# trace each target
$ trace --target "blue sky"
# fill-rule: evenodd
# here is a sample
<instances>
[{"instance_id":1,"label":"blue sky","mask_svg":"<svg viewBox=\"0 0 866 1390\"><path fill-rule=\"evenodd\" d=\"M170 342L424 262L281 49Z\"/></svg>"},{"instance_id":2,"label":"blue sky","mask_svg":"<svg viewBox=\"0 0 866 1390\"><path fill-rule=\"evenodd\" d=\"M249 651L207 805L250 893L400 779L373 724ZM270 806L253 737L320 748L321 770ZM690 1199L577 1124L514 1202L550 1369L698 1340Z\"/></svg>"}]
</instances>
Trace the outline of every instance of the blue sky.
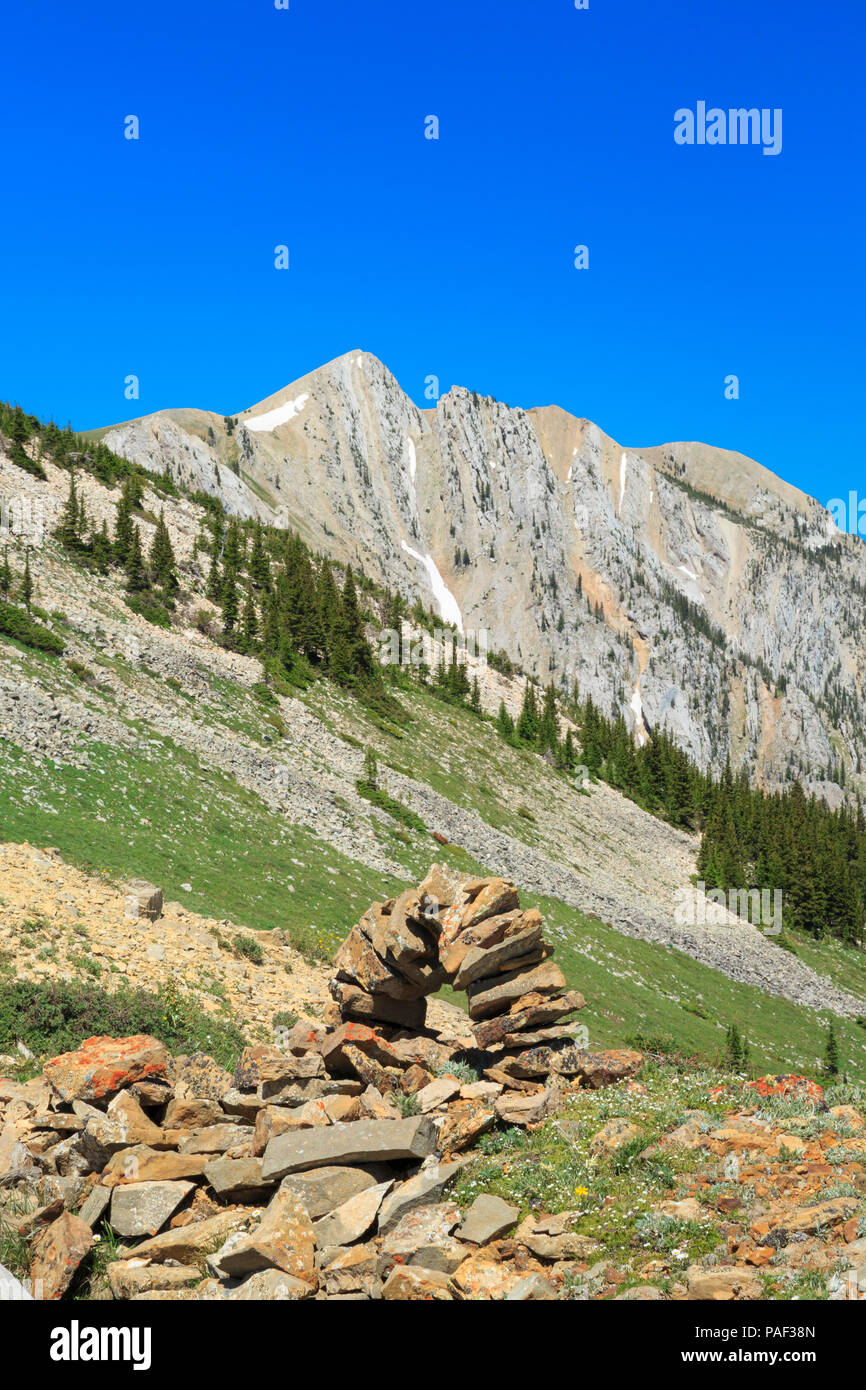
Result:
<instances>
[{"instance_id":1,"label":"blue sky","mask_svg":"<svg viewBox=\"0 0 866 1390\"><path fill-rule=\"evenodd\" d=\"M82 430L169 406L196 405L232 414L343 352L361 346L382 358L420 405L429 375L525 406L555 402L631 445L695 438L742 450L823 500L866 487L864 460L864 356L863 17L856 0L809 4L802 0L595 0L578 12L571 0L410 3L405 0L296 0L283 12L269 0L72 4L50 1L6 14L0 112L6 197L0 231L3 278L0 395ZM783 109L783 149L775 158L756 147L675 145L674 112L702 100L710 106ZM273 268L277 244L290 247L290 270ZM124 117L140 119L140 140L124 140ZM573 268L577 244L589 246L589 270ZM440 139L424 139L426 116L439 116ZM124 399L124 380L139 377L140 401ZM739 377L740 399L724 399L729 374Z\"/></svg>"}]
</instances>

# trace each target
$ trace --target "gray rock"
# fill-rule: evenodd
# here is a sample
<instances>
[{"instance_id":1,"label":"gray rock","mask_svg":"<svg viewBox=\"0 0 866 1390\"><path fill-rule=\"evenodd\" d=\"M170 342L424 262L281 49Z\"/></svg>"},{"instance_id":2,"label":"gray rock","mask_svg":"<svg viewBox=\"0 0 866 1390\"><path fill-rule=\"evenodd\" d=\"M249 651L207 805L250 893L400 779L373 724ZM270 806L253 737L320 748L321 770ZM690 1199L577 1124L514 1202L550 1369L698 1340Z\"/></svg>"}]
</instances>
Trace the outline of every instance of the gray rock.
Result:
<instances>
[{"instance_id":1,"label":"gray rock","mask_svg":"<svg viewBox=\"0 0 866 1390\"><path fill-rule=\"evenodd\" d=\"M255 1200L266 1197L273 1189L276 1180L265 1180L262 1176L262 1158L233 1159L221 1157L209 1162L204 1169L204 1177L219 1198L232 1201Z\"/></svg>"},{"instance_id":2,"label":"gray rock","mask_svg":"<svg viewBox=\"0 0 866 1390\"><path fill-rule=\"evenodd\" d=\"M300 1197L310 1217L314 1221L325 1216L357 1194L375 1186L377 1181L377 1168L338 1166L326 1166L307 1172L294 1173L282 1179L281 1188L293 1191Z\"/></svg>"},{"instance_id":3,"label":"gray rock","mask_svg":"<svg viewBox=\"0 0 866 1390\"><path fill-rule=\"evenodd\" d=\"M411 1211L419 1207L437 1203L448 1183L470 1160L460 1159L448 1164L442 1164L423 1169L413 1177L402 1183L386 1198L379 1213L378 1228L380 1234L387 1234Z\"/></svg>"},{"instance_id":4,"label":"gray rock","mask_svg":"<svg viewBox=\"0 0 866 1390\"><path fill-rule=\"evenodd\" d=\"M393 1185L392 1180L369 1188L351 1197L341 1205L315 1223L314 1232L316 1243L319 1248L350 1245L364 1236L373 1225L382 1202Z\"/></svg>"},{"instance_id":5,"label":"gray rock","mask_svg":"<svg viewBox=\"0 0 866 1390\"><path fill-rule=\"evenodd\" d=\"M489 1194L482 1194L475 1199L457 1233L460 1239L478 1245L482 1245L501 1238L516 1225L521 1212L500 1198Z\"/></svg>"},{"instance_id":6,"label":"gray rock","mask_svg":"<svg viewBox=\"0 0 866 1390\"><path fill-rule=\"evenodd\" d=\"M398 1120L365 1120L304 1131L287 1132L270 1140L264 1155L263 1177L278 1179L290 1173L327 1165L422 1158L436 1149L437 1132L432 1120L422 1115Z\"/></svg>"},{"instance_id":7,"label":"gray rock","mask_svg":"<svg viewBox=\"0 0 866 1390\"><path fill-rule=\"evenodd\" d=\"M194 1187L194 1183L179 1181L153 1181L121 1185L112 1189L110 1223L115 1232L122 1237L147 1236L156 1235L175 1212Z\"/></svg>"},{"instance_id":8,"label":"gray rock","mask_svg":"<svg viewBox=\"0 0 866 1390\"><path fill-rule=\"evenodd\" d=\"M98 1184L91 1189L78 1214L93 1230L104 1214L112 1198L112 1188Z\"/></svg>"}]
</instances>

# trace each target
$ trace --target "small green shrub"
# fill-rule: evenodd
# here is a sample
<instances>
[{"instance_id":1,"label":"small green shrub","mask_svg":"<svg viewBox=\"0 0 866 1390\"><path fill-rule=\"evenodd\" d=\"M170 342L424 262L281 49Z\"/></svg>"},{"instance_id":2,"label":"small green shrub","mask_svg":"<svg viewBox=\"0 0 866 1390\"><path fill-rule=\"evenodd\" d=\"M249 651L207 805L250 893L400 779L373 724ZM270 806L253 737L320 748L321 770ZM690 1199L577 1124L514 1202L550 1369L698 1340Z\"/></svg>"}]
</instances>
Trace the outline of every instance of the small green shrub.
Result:
<instances>
[{"instance_id":1,"label":"small green shrub","mask_svg":"<svg viewBox=\"0 0 866 1390\"><path fill-rule=\"evenodd\" d=\"M261 704L269 706L278 706L279 702L278 698L272 689L267 685L262 682L257 682L252 685L251 690L253 695Z\"/></svg>"},{"instance_id":2,"label":"small green shrub","mask_svg":"<svg viewBox=\"0 0 866 1390\"><path fill-rule=\"evenodd\" d=\"M61 654L65 649L65 644L57 635L35 621L22 609L5 601L0 601L0 635L9 637L27 646L53 654Z\"/></svg>"},{"instance_id":3,"label":"small green shrub","mask_svg":"<svg viewBox=\"0 0 866 1390\"><path fill-rule=\"evenodd\" d=\"M249 960L258 966L264 962L264 953L260 944L252 937L238 932L232 939L232 947L237 955Z\"/></svg>"},{"instance_id":4,"label":"small green shrub","mask_svg":"<svg viewBox=\"0 0 866 1390\"><path fill-rule=\"evenodd\" d=\"M289 1011L279 1011L272 1016L272 1026L275 1030L281 1028L286 1028L291 1029L298 1021L298 1015Z\"/></svg>"},{"instance_id":5,"label":"small green shrub","mask_svg":"<svg viewBox=\"0 0 866 1390\"><path fill-rule=\"evenodd\" d=\"M0 1051L12 1051L19 1039L39 1058L77 1049L85 1038L102 1035L120 1037L145 1033L156 1037L174 1053L207 1052L224 1066L233 1066L247 1040L235 1023L216 1020L199 1009L193 1000L169 983L156 992L127 988L111 993L89 981L62 981L40 982L0 979Z\"/></svg>"},{"instance_id":6,"label":"small green shrub","mask_svg":"<svg viewBox=\"0 0 866 1390\"><path fill-rule=\"evenodd\" d=\"M386 813L403 825L421 832L426 832L426 826L421 818L379 788L362 779L358 779L355 784L359 794L372 804Z\"/></svg>"},{"instance_id":7,"label":"small green shrub","mask_svg":"<svg viewBox=\"0 0 866 1390\"><path fill-rule=\"evenodd\" d=\"M126 594L123 599L129 609L153 625L168 629L171 625L171 617L169 611L152 593L145 592L138 594Z\"/></svg>"}]
</instances>

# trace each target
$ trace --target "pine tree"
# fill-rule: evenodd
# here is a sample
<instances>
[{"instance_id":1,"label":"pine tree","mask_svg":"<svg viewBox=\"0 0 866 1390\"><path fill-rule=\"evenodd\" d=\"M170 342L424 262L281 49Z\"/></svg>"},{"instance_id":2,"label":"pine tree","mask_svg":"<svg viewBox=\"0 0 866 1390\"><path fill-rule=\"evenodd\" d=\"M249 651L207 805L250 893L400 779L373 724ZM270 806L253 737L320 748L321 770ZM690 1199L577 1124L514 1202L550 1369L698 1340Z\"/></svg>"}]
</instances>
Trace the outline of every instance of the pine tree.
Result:
<instances>
[{"instance_id":1,"label":"pine tree","mask_svg":"<svg viewBox=\"0 0 866 1390\"><path fill-rule=\"evenodd\" d=\"M147 571L146 571L138 526L133 523L124 566L126 577L126 587L129 592L144 592L149 587Z\"/></svg>"},{"instance_id":2,"label":"pine tree","mask_svg":"<svg viewBox=\"0 0 866 1390\"><path fill-rule=\"evenodd\" d=\"M102 574L108 574L113 556L113 549L106 522L104 519L99 532L94 536L92 544L92 555L96 569Z\"/></svg>"},{"instance_id":3,"label":"pine tree","mask_svg":"<svg viewBox=\"0 0 866 1390\"><path fill-rule=\"evenodd\" d=\"M60 520L54 534L66 548L72 551L79 551L82 547L82 519L77 495L75 473L71 470L70 475L68 496L62 512Z\"/></svg>"},{"instance_id":4,"label":"pine tree","mask_svg":"<svg viewBox=\"0 0 866 1390\"><path fill-rule=\"evenodd\" d=\"M9 562L9 555L8 546L4 550L3 566L0 569L0 593L7 599L12 589L12 574Z\"/></svg>"},{"instance_id":5,"label":"pine tree","mask_svg":"<svg viewBox=\"0 0 866 1390\"><path fill-rule=\"evenodd\" d=\"M222 581L217 553L214 549L211 559L206 587L206 596L212 602L218 605L221 601Z\"/></svg>"},{"instance_id":6,"label":"pine tree","mask_svg":"<svg viewBox=\"0 0 866 1390\"><path fill-rule=\"evenodd\" d=\"M21 583L20 594L25 606L26 610L29 616L31 609L31 603L34 590L30 567L29 554L29 550L25 552L25 567Z\"/></svg>"},{"instance_id":7,"label":"pine tree","mask_svg":"<svg viewBox=\"0 0 866 1390\"><path fill-rule=\"evenodd\" d=\"M363 621L359 611L353 573L351 566L347 567L340 607L342 638L345 644L348 669L352 678L357 679L369 676L373 673L373 655L365 634Z\"/></svg>"},{"instance_id":8,"label":"pine tree","mask_svg":"<svg viewBox=\"0 0 866 1390\"><path fill-rule=\"evenodd\" d=\"M563 746L563 762L565 767L568 771L572 771L576 765L576 754L574 746L574 741L570 727L567 731Z\"/></svg>"},{"instance_id":9,"label":"pine tree","mask_svg":"<svg viewBox=\"0 0 866 1390\"><path fill-rule=\"evenodd\" d=\"M552 681L546 689L541 717L538 730L538 744L540 752L556 751L559 741L559 733L555 692Z\"/></svg>"},{"instance_id":10,"label":"pine tree","mask_svg":"<svg viewBox=\"0 0 866 1390\"><path fill-rule=\"evenodd\" d=\"M368 746L365 751L364 762L364 770L363 781L370 788L374 790L378 790L378 764L376 755L373 749Z\"/></svg>"},{"instance_id":11,"label":"pine tree","mask_svg":"<svg viewBox=\"0 0 866 1390\"><path fill-rule=\"evenodd\" d=\"M262 590L269 590L271 582L270 565L267 553L265 549L261 523L257 521L255 527L249 565L249 575L256 587Z\"/></svg>"},{"instance_id":12,"label":"pine tree","mask_svg":"<svg viewBox=\"0 0 866 1390\"><path fill-rule=\"evenodd\" d=\"M539 718L533 682L527 679L521 712L516 727L516 733L522 740L533 745L537 742L539 730Z\"/></svg>"},{"instance_id":13,"label":"pine tree","mask_svg":"<svg viewBox=\"0 0 866 1390\"><path fill-rule=\"evenodd\" d=\"M221 609L224 632L229 636L233 633L238 617L238 600L236 572L232 567L227 565L224 572L221 594Z\"/></svg>"},{"instance_id":14,"label":"pine tree","mask_svg":"<svg viewBox=\"0 0 866 1390\"><path fill-rule=\"evenodd\" d=\"M839 1075L841 1068L841 1062L839 1046L834 1024L830 1022L825 1043L824 1064L824 1071L828 1077L835 1077Z\"/></svg>"},{"instance_id":15,"label":"pine tree","mask_svg":"<svg viewBox=\"0 0 866 1390\"><path fill-rule=\"evenodd\" d=\"M255 645L258 631L258 623L255 604L251 587L246 594L242 619L242 633L244 644L248 650Z\"/></svg>"},{"instance_id":16,"label":"pine tree","mask_svg":"<svg viewBox=\"0 0 866 1390\"><path fill-rule=\"evenodd\" d=\"M515 730L514 722L507 710L503 700L501 700L496 719L496 727L501 736L507 740L509 740L514 736Z\"/></svg>"},{"instance_id":17,"label":"pine tree","mask_svg":"<svg viewBox=\"0 0 866 1390\"><path fill-rule=\"evenodd\" d=\"M473 678L470 702L470 708L474 714L482 714L482 709L479 684L477 675Z\"/></svg>"},{"instance_id":18,"label":"pine tree","mask_svg":"<svg viewBox=\"0 0 866 1390\"><path fill-rule=\"evenodd\" d=\"M175 558L168 529L165 522L163 509L160 514L153 538L149 559L150 570L155 582L163 591L166 596L173 594L179 587L175 567Z\"/></svg>"},{"instance_id":19,"label":"pine tree","mask_svg":"<svg viewBox=\"0 0 866 1390\"><path fill-rule=\"evenodd\" d=\"M124 484L117 507L115 520L114 555L117 564L125 566L134 528L132 518L132 513L136 504L137 490L134 477L129 477Z\"/></svg>"}]
</instances>

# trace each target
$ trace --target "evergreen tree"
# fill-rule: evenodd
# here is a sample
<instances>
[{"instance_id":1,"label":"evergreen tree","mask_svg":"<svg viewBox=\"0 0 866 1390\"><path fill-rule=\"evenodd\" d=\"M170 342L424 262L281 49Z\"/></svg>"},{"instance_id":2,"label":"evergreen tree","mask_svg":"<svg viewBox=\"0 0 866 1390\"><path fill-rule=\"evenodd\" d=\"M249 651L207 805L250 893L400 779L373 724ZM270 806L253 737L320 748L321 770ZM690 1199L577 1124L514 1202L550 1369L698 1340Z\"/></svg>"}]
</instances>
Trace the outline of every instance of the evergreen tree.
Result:
<instances>
[{"instance_id":1,"label":"evergreen tree","mask_svg":"<svg viewBox=\"0 0 866 1390\"><path fill-rule=\"evenodd\" d=\"M83 543L81 511L77 494L75 474L72 470L70 474L68 496L62 512L60 520L54 534L64 547L72 551L80 551Z\"/></svg>"},{"instance_id":2,"label":"evergreen tree","mask_svg":"<svg viewBox=\"0 0 866 1390\"><path fill-rule=\"evenodd\" d=\"M229 636L234 632L239 610L236 572L232 567L227 565L224 572L221 594L221 609L224 633Z\"/></svg>"},{"instance_id":3,"label":"evergreen tree","mask_svg":"<svg viewBox=\"0 0 866 1390\"><path fill-rule=\"evenodd\" d=\"M178 588L178 582L175 570L175 558L168 530L164 518L164 510L162 510L154 533L149 559L150 570L155 583L161 588L166 596L173 594Z\"/></svg>"},{"instance_id":4,"label":"evergreen tree","mask_svg":"<svg viewBox=\"0 0 866 1390\"><path fill-rule=\"evenodd\" d=\"M370 788L374 790L378 789L378 764L376 755L373 749L368 746L365 751L364 762L364 770L363 781Z\"/></svg>"},{"instance_id":5,"label":"evergreen tree","mask_svg":"<svg viewBox=\"0 0 866 1390\"><path fill-rule=\"evenodd\" d=\"M257 521L254 529L252 546L249 563L249 574L252 581L259 590L268 590L271 584L270 563L264 544L263 533L261 523Z\"/></svg>"},{"instance_id":6,"label":"evergreen tree","mask_svg":"<svg viewBox=\"0 0 866 1390\"><path fill-rule=\"evenodd\" d=\"M246 594L242 618L242 634L245 647L249 650L255 645L258 632L258 623L255 604L251 587Z\"/></svg>"},{"instance_id":7,"label":"evergreen tree","mask_svg":"<svg viewBox=\"0 0 866 1390\"><path fill-rule=\"evenodd\" d=\"M519 738L528 743L533 744L537 742L539 730L539 719L534 687L532 680L527 680L521 712L517 722L516 731Z\"/></svg>"},{"instance_id":8,"label":"evergreen tree","mask_svg":"<svg viewBox=\"0 0 866 1390\"><path fill-rule=\"evenodd\" d=\"M824 1064L824 1071L828 1077L837 1077L841 1069L841 1063L839 1046L834 1024L830 1022L825 1043Z\"/></svg>"},{"instance_id":9,"label":"evergreen tree","mask_svg":"<svg viewBox=\"0 0 866 1390\"><path fill-rule=\"evenodd\" d=\"M147 590L149 586L147 572L145 566L139 530L138 526L133 523L124 566L126 578L126 587L129 592L141 592Z\"/></svg>"},{"instance_id":10,"label":"evergreen tree","mask_svg":"<svg viewBox=\"0 0 866 1390\"><path fill-rule=\"evenodd\" d=\"M124 483L116 511L114 543L114 558L118 565L125 566L134 528L132 514L140 499L135 478L129 477Z\"/></svg>"},{"instance_id":11,"label":"evergreen tree","mask_svg":"<svg viewBox=\"0 0 866 1390\"><path fill-rule=\"evenodd\" d=\"M222 583L217 550L212 550L206 589L206 597L215 604L221 603Z\"/></svg>"},{"instance_id":12,"label":"evergreen tree","mask_svg":"<svg viewBox=\"0 0 866 1390\"><path fill-rule=\"evenodd\" d=\"M31 609L31 604L34 588L30 567L29 554L29 549L25 553L25 564L24 571L21 583L20 594L26 610L29 616Z\"/></svg>"},{"instance_id":13,"label":"evergreen tree","mask_svg":"<svg viewBox=\"0 0 866 1390\"><path fill-rule=\"evenodd\" d=\"M511 740L514 736L515 730L514 722L507 710L503 700L501 701L496 719L496 727L501 736L507 740Z\"/></svg>"},{"instance_id":14,"label":"evergreen tree","mask_svg":"<svg viewBox=\"0 0 866 1390\"><path fill-rule=\"evenodd\" d=\"M541 752L556 751L559 743L559 730L554 686L551 682L546 689L541 717L538 729L538 745Z\"/></svg>"},{"instance_id":15,"label":"evergreen tree","mask_svg":"<svg viewBox=\"0 0 866 1390\"><path fill-rule=\"evenodd\" d=\"M374 669L372 651L367 641L357 602L357 595L351 565L347 569L337 616L331 632L330 664L334 678L343 683L349 683L371 676Z\"/></svg>"},{"instance_id":16,"label":"evergreen tree","mask_svg":"<svg viewBox=\"0 0 866 1390\"><path fill-rule=\"evenodd\" d=\"M9 562L9 555L8 546L4 550L3 564L0 568L0 593L4 598L8 598L12 589L12 574Z\"/></svg>"},{"instance_id":17,"label":"evergreen tree","mask_svg":"<svg viewBox=\"0 0 866 1390\"><path fill-rule=\"evenodd\" d=\"M94 536L92 544L92 554L95 567L102 574L108 574L113 556L113 549L106 522L104 519L100 531Z\"/></svg>"}]
</instances>

